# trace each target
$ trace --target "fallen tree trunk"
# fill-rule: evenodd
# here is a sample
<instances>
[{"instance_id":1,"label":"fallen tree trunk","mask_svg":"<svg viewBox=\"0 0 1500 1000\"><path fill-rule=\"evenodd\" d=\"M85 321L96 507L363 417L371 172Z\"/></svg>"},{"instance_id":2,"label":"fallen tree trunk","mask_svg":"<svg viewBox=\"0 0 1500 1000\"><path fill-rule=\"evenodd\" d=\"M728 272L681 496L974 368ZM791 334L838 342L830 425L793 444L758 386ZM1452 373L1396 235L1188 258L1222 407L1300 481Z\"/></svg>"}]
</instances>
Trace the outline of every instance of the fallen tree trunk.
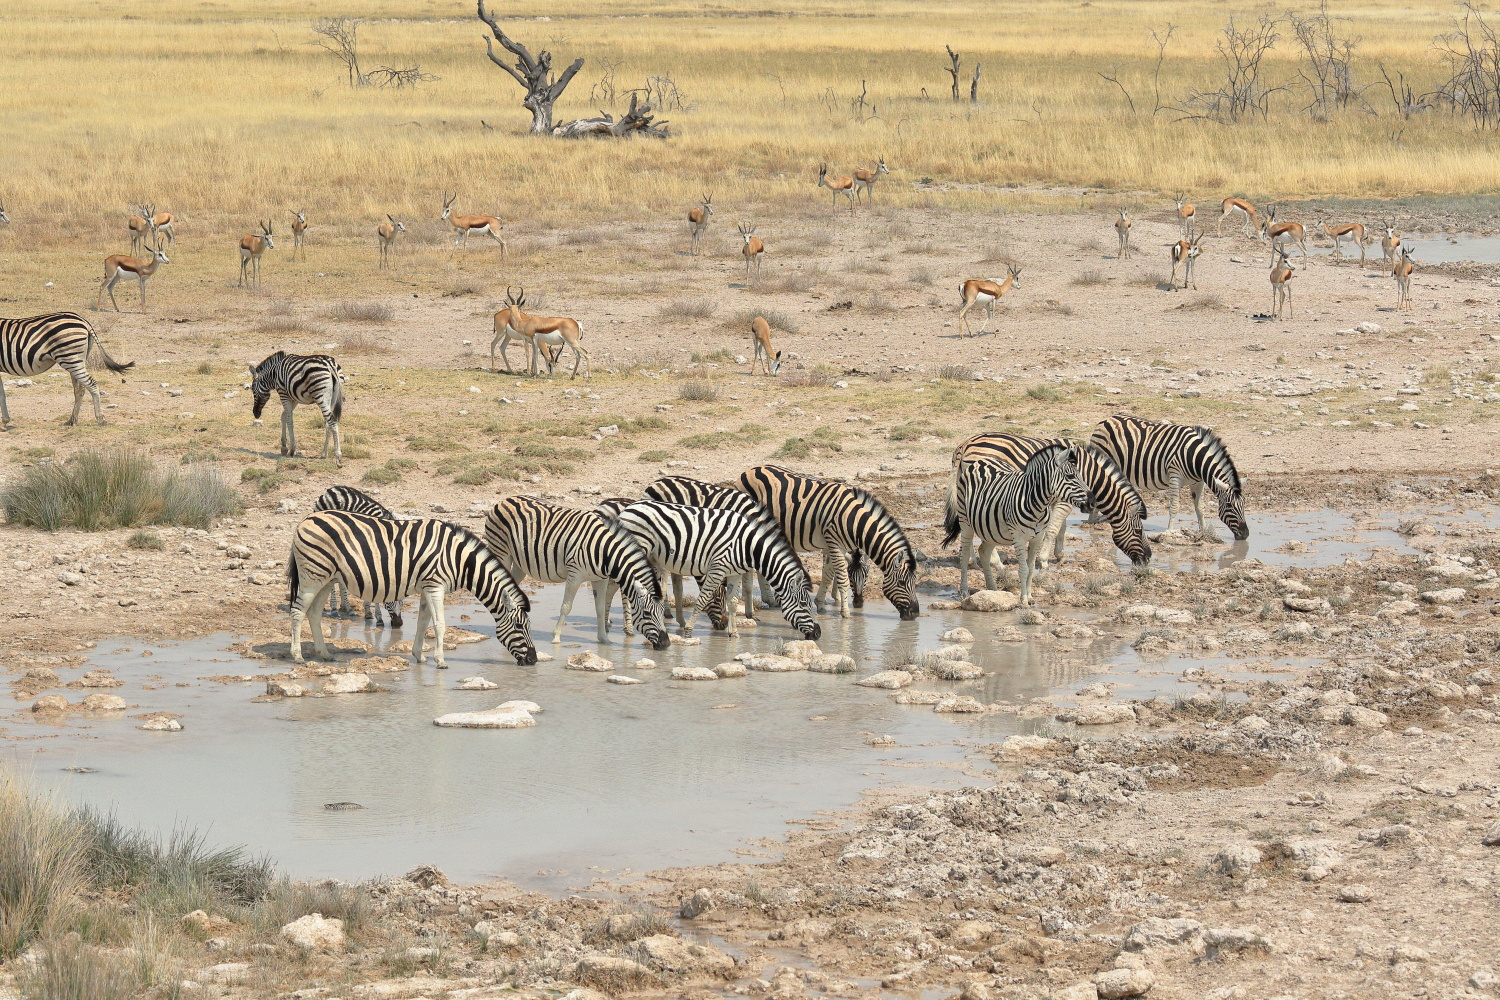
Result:
<instances>
[{"instance_id":1,"label":"fallen tree trunk","mask_svg":"<svg viewBox=\"0 0 1500 1000\"><path fill-rule=\"evenodd\" d=\"M552 134L558 137L573 138L594 135L620 136L642 134L664 139L671 137L667 122L654 123L650 104L639 106L636 95L632 95L631 106L628 112L618 120L601 111L599 117L574 120L552 128Z\"/></svg>"}]
</instances>

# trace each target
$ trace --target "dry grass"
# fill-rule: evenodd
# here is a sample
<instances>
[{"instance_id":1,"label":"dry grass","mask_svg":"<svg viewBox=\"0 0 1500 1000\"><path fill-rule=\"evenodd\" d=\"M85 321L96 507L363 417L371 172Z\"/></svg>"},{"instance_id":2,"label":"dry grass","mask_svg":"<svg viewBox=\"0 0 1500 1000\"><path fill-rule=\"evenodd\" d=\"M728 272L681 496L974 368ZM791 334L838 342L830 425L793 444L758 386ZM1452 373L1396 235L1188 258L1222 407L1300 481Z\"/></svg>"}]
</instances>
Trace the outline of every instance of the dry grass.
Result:
<instances>
[{"instance_id":1,"label":"dry grass","mask_svg":"<svg viewBox=\"0 0 1500 1000\"><path fill-rule=\"evenodd\" d=\"M256 326L257 332L271 334L281 334L308 333L318 335L324 333L324 328L298 317L273 313L259 321Z\"/></svg>"},{"instance_id":2,"label":"dry grass","mask_svg":"<svg viewBox=\"0 0 1500 1000\"><path fill-rule=\"evenodd\" d=\"M705 402L717 399L718 394L714 385L710 382L693 380L684 382L678 387L678 398L689 401L701 401Z\"/></svg>"},{"instance_id":3,"label":"dry grass","mask_svg":"<svg viewBox=\"0 0 1500 1000\"><path fill-rule=\"evenodd\" d=\"M368 301L342 300L326 308L323 313L329 319L346 322L355 322L383 324L391 321L394 317L394 311L387 303Z\"/></svg>"},{"instance_id":4,"label":"dry grass","mask_svg":"<svg viewBox=\"0 0 1500 1000\"><path fill-rule=\"evenodd\" d=\"M674 301L663 306L657 311L660 318L671 319L711 318L717 311L717 303L712 299L704 296L691 299Z\"/></svg>"},{"instance_id":5,"label":"dry grass","mask_svg":"<svg viewBox=\"0 0 1500 1000\"><path fill-rule=\"evenodd\" d=\"M949 380L964 381L974 381L976 374L975 370L970 366L961 364L951 364L940 367L938 374L940 378Z\"/></svg>"},{"instance_id":6,"label":"dry grass","mask_svg":"<svg viewBox=\"0 0 1500 1000\"><path fill-rule=\"evenodd\" d=\"M1082 272L1078 275L1071 279L1070 284L1077 286L1095 286L1105 284L1108 280L1101 271L1096 269L1090 269Z\"/></svg>"},{"instance_id":7,"label":"dry grass","mask_svg":"<svg viewBox=\"0 0 1500 1000\"><path fill-rule=\"evenodd\" d=\"M389 343L381 341L376 335L363 331L356 331L342 337L338 350L338 354L349 355L365 355L383 353L389 353L392 349Z\"/></svg>"}]
</instances>

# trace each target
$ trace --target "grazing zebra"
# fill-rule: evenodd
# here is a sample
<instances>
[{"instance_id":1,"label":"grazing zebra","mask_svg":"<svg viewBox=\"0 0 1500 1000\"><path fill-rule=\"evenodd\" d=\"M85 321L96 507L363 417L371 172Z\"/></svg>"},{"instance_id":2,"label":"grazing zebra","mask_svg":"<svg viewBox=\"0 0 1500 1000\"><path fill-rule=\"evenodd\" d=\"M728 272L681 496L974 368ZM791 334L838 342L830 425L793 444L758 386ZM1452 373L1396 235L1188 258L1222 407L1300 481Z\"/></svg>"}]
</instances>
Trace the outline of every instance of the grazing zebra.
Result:
<instances>
[{"instance_id":1,"label":"grazing zebra","mask_svg":"<svg viewBox=\"0 0 1500 1000\"><path fill-rule=\"evenodd\" d=\"M415 593L420 593L412 654L418 665L426 662L423 647L429 623L435 632L434 655L437 668L446 668L444 652L444 595L451 590L470 590L494 616L496 635L521 666L537 663L537 655L529 633L529 599L480 538L461 526L434 519L392 520L342 511L321 511L302 519L295 532L288 567L292 620L291 649L294 660L302 661L301 625L306 617L312 633L315 657L328 659L321 622L322 610L335 581L340 579L361 601L393 602Z\"/></svg>"},{"instance_id":2,"label":"grazing zebra","mask_svg":"<svg viewBox=\"0 0 1500 1000\"><path fill-rule=\"evenodd\" d=\"M657 574L673 575L675 616L684 635L690 635L698 615L722 594L722 607L727 613L727 632L732 636L738 636L737 618L733 613L735 593L741 575L754 571L768 581L777 596L784 618L806 638L817 640L821 635L821 626L817 623L805 572L787 540L766 521L748 518L734 511L641 500L620 510L618 522L639 540ZM700 594L690 616L683 617L681 577L687 574L700 579Z\"/></svg>"},{"instance_id":3,"label":"grazing zebra","mask_svg":"<svg viewBox=\"0 0 1500 1000\"><path fill-rule=\"evenodd\" d=\"M832 585L841 617L849 617L850 559L858 560L861 554L883 569L882 590L904 620L915 620L921 611L915 592L917 556L895 519L871 494L859 488L800 474L770 464L748 468L740 477L740 487L772 512L796 551L822 551L823 557L822 575L817 597L818 606Z\"/></svg>"},{"instance_id":4,"label":"grazing zebra","mask_svg":"<svg viewBox=\"0 0 1500 1000\"><path fill-rule=\"evenodd\" d=\"M587 579L594 591L598 642L607 642L610 603L606 580L620 588L625 605L633 611L634 623L657 651L670 645L663 618L660 583L643 550L629 532L597 512L551 505L534 497L514 496L499 500L486 517L485 543L516 580L529 578L548 583L565 583L565 592L551 641L559 643L566 617L570 613L579 585Z\"/></svg>"},{"instance_id":5,"label":"grazing zebra","mask_svg":"<svg viewBox=\"0 0 1500 1000\"><path fill-rule=\"evenodd\" d=\"M1207 531L1201 503L1205 485L1218 499L1218 516L1238 541L1248 538L1251 531L1245 518L1241 479L1225 445L1211 429L1201 426L1162 424L1127 415L1116 415L1099 422L1089 443L1114 459L1137 490L1168 490L1168 530L1173 524L1179 491L1185 481L1190 488L1200 531Z\"/></svg>"},{"instance_id":6,"label":"grazing zebra","mask_svg":"<svg viewBox=\"0 0 1500 1000\"><path fill-rule=\"evenodd\" d=\"M643 492L643 499L654 500L670 503L736 511L749 519L762 521L781 534L780 525L766 509L745 493L737 489L705 483L690 477L671 476L661 478L648 485ZM757 604L753 599L753 573L744 575L742 587L746 616L754 621ZM772 591L765 579L761 578L761 596L760 607L771 608ZM803 588L811 591L811 582L804 569L803 576Z\"/></svg>"},{"instance_id":7,"label":"grazing zebra","mask_svg":"<svg viewBox=\"0 0 1500 1000\"><path fill-rule=\"evenodd\" d=\"M329 440L333 442L334 454L338 467L342 466L340 422L343 402L342 387L344 376L335 359L326 355L303 356L277 351L257 365L249 365L252 381L254 424L260 427L262 412L273 390L279 395L283 406L280 455L293 456L296 452L293 412L297 404L317 405L324 419L325 438L322 459L328 456Z\"/></svg>"},{"instance_id":8,"label":"grazing zebra","mask_svg":"<svg viewBox=\"0 0 1500 1000\"><path fill-rule=\"evenodd\" d=\"M315 503L314 511L339 510L380 518L397 519L393 513L367 494L351 486L335 485L324 492ZM384 604L369 602L364 603L364 619L368 622L373 620L377 627L384 627L385 622L382 608L389 612L391 627L400 628L403 624L400 601L391 601ZM347 613L351 610L347 586L337 579L330 598L330 607L338 606L341 611ZM339 598L341 588L343 593L341 604Z\"/></svg>"},{"instance_id":9,"label":"grazing zebra","mask_svg":"<svg viewBox=\"0 0 1500 1000\"><path fill-rule=\"evenodd\" d=\"M40 374L59 364L71 377L74 390L74 409L66 425L75 426L78 422L85 390L91 395L97 423L104 424L97 384L87 370L89 353L96 349L105 365L111 372L122 373L134 367L134 362L118 364L104 351L91 324L81 315L71 312L59 312L23 318L0 319L0 373L26 377ZM0 427L11 423L2 379L0 379Z\"/></svg>"},{"instance_id":10,"label":"grazing zebra","mask_svg":"<svg viewBox=\"0 0 1500 1000\"><path fill-rule=\"evenodd\" d=\"M1088 489L1091 516L1109 521L1114 544L1139 568L1149 565L1153 550L1145 537L1143 521L1147 514L1145 503L1114 460L1106 454L1091 447L1079 447L1075 453L1078 474ZM1061 439L1034 438L1005 432L984 432L971 437L959 445L953 456L954 473L949 485L949 506L953 503L959 464L965 461L985 461L1019 471L1036 452L1051 444L1073 445L1082 443ZM1056 532L1052 558L1060 562L1063 553L1067 526L1065 513L1055 522Z\"/></svg>"},{"instance_id":11,"label":"grazing zebra","mask_svg":"<svg viewBox=\"0 0 1500 1000\"><path fill-rule=\"evenodd\" d=\"M1017 549L1021 605L1029 604L1032 571L1047 539L1052 516L1059 505L1087 506L1089 492L1078 476L1075 459L1082 446L1058 444L1050 444L1033 454L1020 472L984 461L964 461L957 467L955 500L945 513L944 548L960 537L960 599L968 595L967 579L974 535L980 537L980 560L988 590L996 587L990 557L997 543L1014 543Z\"/></svg>"}]
</instances>

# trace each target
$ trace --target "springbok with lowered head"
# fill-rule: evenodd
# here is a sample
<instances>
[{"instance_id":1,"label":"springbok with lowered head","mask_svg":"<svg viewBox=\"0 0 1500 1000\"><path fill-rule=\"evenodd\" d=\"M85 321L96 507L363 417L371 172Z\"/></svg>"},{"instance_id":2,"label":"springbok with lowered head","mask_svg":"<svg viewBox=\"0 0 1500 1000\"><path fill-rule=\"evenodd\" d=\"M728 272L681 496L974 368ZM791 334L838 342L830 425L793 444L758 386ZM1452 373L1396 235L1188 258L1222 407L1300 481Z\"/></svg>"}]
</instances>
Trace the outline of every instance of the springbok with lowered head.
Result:
<instances>
[{"instance_id":1,"label":"springbok with lowered head","mask_svg":"<svg viewBox=\"0 0 1500 1000\"><path fill-rule=\"evenodd\" d=\"M1130 231L1132 224L1126 209L1122 206L1118 209L1119 215L1114 224L1117 234L1118 242L1117 259L1128 259L1130 255Z\"/></svg>"},{"instance_id":2,"label":"springbok with lowered head","mask_svg":"<svg viewBox=\"0 0 1500 1000\"><path fill-rule=\"evenodd\" d=\"M379 268L385 268L389 266L389 260L397 235L407 231L403 224L388 214L386 222L379 225L377 231L380 253Z\"/></svg>"},{"instance_id":3,"label":"springbok with lowered head","mask_svg":"<svg viewBox=\"0 0 1500 1000\"><path fill-rule=\"evenodd\" d=\"M873 203L873 187L881 175L888 175L890 172L882 156L873 170L867 170L863 168L856 168L853 173L855 200L859 201L862 192L868 195Z\"/></svg>"},{"instance_id":4,"label":"springbok with lowered head","mask_svg":"<svg viewBox=\"0 0 1500 1000\"><path fill-rule=\"evenodd\" d=\"M704 194L701 200L701 207L692 209L688 212L688 219L691 239L690 250L690 255L696 255L699 241L706 232L713 209L711 204L712 194Z\"/></svg>"},{"instance_id":5,"label":"springbok with lowered head","mask_svg":"<svg viewBox=\"0 0 1500 1000\"><path fill-rule=\"evenodd\" d=\"M1252 203L1244 199L1234 197L1224 198L1221 204L1221 215L1218 221L1217 235L1222 236L1222 225L1224 220L1238 214L1243 217L1245 225L1244 235L1250 236L1261 227L1256 209Z\"/></svg>"},{"instance_id":6,"label":"springbok with lowered head","mask_svg":"<svg viewBox=\"0 0 1500 1000\"><path fill-rule=\"evenodd\" d=\"M752 321L751 332L753 355L751 362L751 375L755 374L758 362L762 367L767 375L774 376L778 373L781 363L782 351L773 351L769 324L762 316L756 315Z\"/></svg>"},{"instance_id":7,"label":"springbok with lowered head","mask_svg":"<svg viewBox=\"0 0 1500 1000\"><path fill-rule=\"evenodd\" d=\"M571 377L576 379L580 364L584 365L584 378L589 378L589 355L581 344L581 326L574 319L563 317L552 318L533 316L524 312L525 294L523 286L518 296L507 289L505 308L495 314L495 337L492 341L491 371L494 371L494 353L496 345L500 345L507 372L514 375L505 352L511 338L530 345L529 375L536 376L542 363L546 364L549 379L553 375L556 359L564 344L573 351L574 361ZM557 354L551 353L550 348L557 348Z\"/></svg>"},{"instance_id":8,"label":"springbok with lowered head","mask_svg":"<svg viewBox=\"0 0 1500 1000\"><path fill-rule=\"evenodd\" d=\"M1270 239L1273 249L1280 245L1296 245L1302 252L1304 260L1309 256L1305 244L1305 228L1300 222L1275 223L1276 208L1273 206L1269 209L1267 218L1261 221L1261 234Z\"/></svg>"},{"instance_id":9,"label":"springbok with lowered head","mask_svg":"<svg viewBox=\"0 0 1500 1000\"><path fill-rule=\"evenodd\" d=\"M1352 237L1359 249L1361 268L1365 266L1366 256L1365 252L1366 228L1362 223L1353 223L1339 224L1330 226L1325 219L1320 219L1318 225L1324 234L1335 241L1335 251L1339 256L1343 256L1342 245L1342 239L1346 236Z\"/></svg>"},{"instance_id":10,"label":"springbok with lowered head","mask_svg":"<svg viewBox=\"0 0 1500 1000\"><path fill-rule=\"evenodd\" d=\"M976 304L986 308L986 318L979 333L984 333L991 318L994 304L1005 294L1014 288L1019 288L1021 267L1011 263L1008 267L1008 276L1000 283L985 279L971 279L964 281L960 287L962 303L959 313L960 335L966 330L973 336L973 331L967 320L967 314Z\"/></svg>"},{"instance_id":11,"label":"springbok with lowered head","mask_svg":"<svg viewBox=\"0 0 1500 1000\"><path fill-rule=\"evenodd\" d=\"M759 282L761 268L761 259L765 251L765 246L761 240L753 235L757 226L751 225L737 224L737 228L743 239L742 250L746 265L747 282L749 282L752 262L754 266L754 284Z\"/></svg>"},{"instance_id":12,"label":"springbok with lowered head","mask_svg":"<svg viewBox=\"0 0 1500 1000\"><path fill-rule=\"evenodd\" d=\"M848 176L844 176L829 180L827 167L826 163L820 165L820 173L817 186L829 188L832 193L834 211L836 210L838 197L843 196L848 202L852 215L854 211L854 180Z\"/></svg>"},{"instance_id":13,"label":"springbok with lowered head","mask_svg":"<svg viewBox=\"0 0 1500 1000\"><path fill-rule=\"evenodd\" d=\"M1183 239L1169 245L1172 263L1171 286L1173 291L1178 290L1177 281L1177 273L1180 266L1184 272L1182 287L1183 291L1190 286L1196 290L1196 286L1193 276L1195 262L1202 252L1200 244L1203 236L1199 235L1188 239Z\"/></svg>"},{"instance_id":14,"label":"springbok with lowered head","mask_svg":"<svg viewBox=\"0 0 1500 1000\"><path fill-rule=\"evenodd\" d=\"M239 242L239 252L241 259L240 286L248 286L252 277L256 287L260 284L260 259L266 249L274 249L273 231L269 220L260 223L261 231L257 234L244 234Z\"/></svg>"},{"instance_id":15,"label":"springbok with lowered head","mask_svg":"<svg viewBox=\"0 0 1500 1000\"><path fill-rule=\"evenodd\" d=\"M155 274L161 264L171 263L159 243L150 247L152 256L148 258L120 255L111 255L105 259L104 278L100 285L96 311L102 308L102 300L106 290L116 311L120 311L112 289L125 276L132 275L138 278L141 297L141 311L146 312L146 281Z\"/></svg>"},{"instance_id":16,"label":"springbok with lowered head","mask_svg":"<svg viewBox=\"0 0 1500 1000\"><path fill-rule=\"evenodd\" d=\"M470 215L455 215L452 211L452 204L456 200L457 192L450 198L444 191L442 214L440 220L448 222L458 234L454 247L465 244L470 233L486 233L500 244L503 258L505 251L505 244L500 235L502 224L498 218L488 216Z\"/></svg>"}]
</instances>

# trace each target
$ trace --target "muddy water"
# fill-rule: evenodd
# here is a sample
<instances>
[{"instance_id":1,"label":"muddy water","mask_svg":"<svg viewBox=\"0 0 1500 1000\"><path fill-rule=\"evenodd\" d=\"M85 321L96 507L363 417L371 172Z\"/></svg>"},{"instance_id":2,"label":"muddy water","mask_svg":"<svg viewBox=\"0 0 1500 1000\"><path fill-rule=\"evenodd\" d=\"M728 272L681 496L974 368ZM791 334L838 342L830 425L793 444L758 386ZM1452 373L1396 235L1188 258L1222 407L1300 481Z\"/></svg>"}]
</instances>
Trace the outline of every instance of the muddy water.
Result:
<instances>
[{"instance_id":1,"label":"muddy water","mask_svg":"<svg viewBox=\"0 0 1500 1000\"><path fill-rule=\"evenodd\" d=\"M1412 248L1412 255L1419 262L1430 263L1468 262L1479 263L1500 263L1500 237L1467 235L1424 234L1402 233L1402 244ZM1366 246L1366 261L1380 265L1383 261L1380 239L1385 234L1379 228L1370 228L1367 237L1371 242ZM1334 246L1308 246L1311 256L1334 256ZM1342 251L1344 256L1358 259L1359 248L1346 240ZM1300 252L1293 249L1293 260L1300 256Z\"/></svg>"}]
</instances>

